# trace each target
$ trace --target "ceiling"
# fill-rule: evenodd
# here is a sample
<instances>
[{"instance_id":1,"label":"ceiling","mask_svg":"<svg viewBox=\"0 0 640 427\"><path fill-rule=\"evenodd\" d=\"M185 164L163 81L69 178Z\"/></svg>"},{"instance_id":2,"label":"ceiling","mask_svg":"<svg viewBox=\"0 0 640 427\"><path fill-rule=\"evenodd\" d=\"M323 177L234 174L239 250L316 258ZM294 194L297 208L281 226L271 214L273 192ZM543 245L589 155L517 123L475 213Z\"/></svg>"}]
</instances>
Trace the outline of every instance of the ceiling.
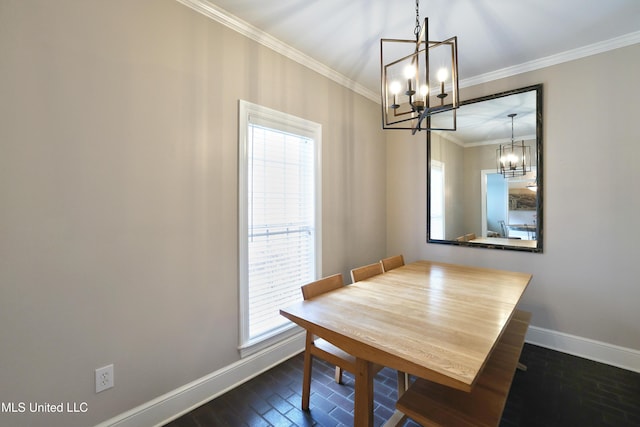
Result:
<instances>
[{"instance_id":1,"label":"ceiling","mask_svg":"<svg viewBox=\"0 0 640 427\"><path fill-rule=\"evenodd\" d=\"M541 63L549 65L549 61L562 62L562 57L573 54L573 59L593 53L640 42L640 0L423 0L420 4L420 18L429 17L429 40L443 40L455 35L458 39L459 69L461 84L488 74L505 73L517 74ZM414 39L416 1L412 0L178 0L186 3L205 3L224 13L234 16L357 83L378 96L380 72L380 38Z\"/></svg>"},{"instance_id":2,"label":"ceiling","mask_svg":"<svg viewBox=\"0 0 640 427\"><path fill-rule=\"evenodd\" d=\"M520 93L514 93L509 95L463 105L457 110L457 125L456 132L436 131L438 133L443 133L447 138L463 147L472 147L482 145L502 144L510 142L512 134L516 140L526 140L530 142L536 140L536 120L537 114L535 89ZM432 116L431 124L435 127L448 127L452 124L451 111ZM515 114L512 127L512 121L508 114Z\"/></svg>"}]
</instances>

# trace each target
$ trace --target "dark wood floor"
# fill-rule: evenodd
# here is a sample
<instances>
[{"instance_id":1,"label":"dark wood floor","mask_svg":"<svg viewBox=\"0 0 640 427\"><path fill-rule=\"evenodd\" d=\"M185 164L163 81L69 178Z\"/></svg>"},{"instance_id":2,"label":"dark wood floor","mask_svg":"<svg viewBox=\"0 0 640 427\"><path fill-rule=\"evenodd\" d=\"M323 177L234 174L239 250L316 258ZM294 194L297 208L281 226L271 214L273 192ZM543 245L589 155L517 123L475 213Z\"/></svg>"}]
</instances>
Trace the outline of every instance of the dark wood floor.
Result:
<instances>
[{"instance_id":1,"label":"dark wood floor","mask_svg":"<svg viewBox=\"0 0 640 427\"><path fill-rule=\"evenodd\" d=\"M500 427L526 426L539 427L564 426L640 426L640 374L598 363L526 343L520 360L528 366L526 373L517 370ZM303 365L302 355L298 355L238 387L166 425L166 427L256 426L353 426L353 404L354 380L351 375L345 375L344 386L333 383L333 367L321 361L314 362L310 413L300 411L302 369ZM396 372L385 368L377 376L375 382L375 425L380 426L393 413L396 396ZM418 426L409 420L404 426Z\"/></svg>"}]
</instances>

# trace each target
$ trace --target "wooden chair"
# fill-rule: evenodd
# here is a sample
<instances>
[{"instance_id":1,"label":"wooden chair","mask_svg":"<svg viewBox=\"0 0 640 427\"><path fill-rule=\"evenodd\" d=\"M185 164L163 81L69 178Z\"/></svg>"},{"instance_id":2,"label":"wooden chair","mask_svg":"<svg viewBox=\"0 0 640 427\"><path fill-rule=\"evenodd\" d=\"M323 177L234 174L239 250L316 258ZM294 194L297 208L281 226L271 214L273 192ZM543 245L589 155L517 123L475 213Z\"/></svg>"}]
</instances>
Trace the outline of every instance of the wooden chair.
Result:
<instances>
[{"instance_id":1,"label":"wooden chair","mask_svg":"<svg viewBox=\"0 0 640 427\"><path fill-rule=\"evenodd\" d=\"M383 259L380 261L382 265L384 273L385 272L400 267L404 265L404 260L402 254L390 257Z\"/></svg>"},{"instance_id":2,"label":"wooden chair","mask_svg":"<svg viewBox=\"0 0 640 427\"><path fill-rule=\"evenodd\" d=\"M522 239L519 237L510 237L509 234L509 230L505 223L505 221L501 220L499 223L504 237L510 239Z\"/></svg>"},{"instance_id":3,"label":"wooden chair","mask_svg":"<svg viewBox=\"0 0 640 427\"><path fill-rule=\"evenodd\" d=\"M312 373L312 367L313 357L318 357L332 364L336 365L335 372L335 380L338 384L342 382L342 369L355 374L355 358L346 352L323 339L315 337L307 330L304 358L302 399L302 410L309 410L310 389ZM324 293L338 289L344 286L342 274L336 274L305 285L301 287L304 300L308 300ZM373 365L374 372L378 372L383 366Z\"/></svg>"},{"instance_id":4,"label":"wooden chair","mask_svg":"<svg viewBox=\"0 0 640 427\"><path fill-rule=\"evenodd\" d=\"M524 343L524 339L531 319L531 313L517 309L488 360L471 392L465 392L422 379L416 380L398 400L396 407L405 416L398 418L395 414L393 418L396 426L404 425L404 421L407 416L425 426L481 426L486 427L499 425L512 381Z\"/></svg>"},{"instance_id":5,"label":"wooden chair","mask_svg":"<svg viewBox=\"0 0 640 427\"><path fill-rule=\"evenodd\" d=\"M351 274L352 282L355 283L359 281L367 279L376 275L381 274L384 272L381 262L371 264L352 269Z\"/></svg>"}]
</instances>

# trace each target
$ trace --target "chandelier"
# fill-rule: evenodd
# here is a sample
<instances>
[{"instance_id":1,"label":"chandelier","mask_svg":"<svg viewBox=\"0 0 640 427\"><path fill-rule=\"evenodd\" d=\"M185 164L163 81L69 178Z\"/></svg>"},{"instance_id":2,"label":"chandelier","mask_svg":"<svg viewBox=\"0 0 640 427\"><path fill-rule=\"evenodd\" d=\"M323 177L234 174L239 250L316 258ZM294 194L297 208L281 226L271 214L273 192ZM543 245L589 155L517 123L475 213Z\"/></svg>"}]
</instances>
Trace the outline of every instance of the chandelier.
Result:
<instances>
[{"instance_id":1,"label":"chandelier","mask_svg":"<svg viewBox=\"0 0 640 427\"><path fill-rule=\"evenodd\" d=\"M514 117L518 114L512 113L507 116L511 118L511 144L501 144L496 151L497 157L497 172L501 174L506 178L510 178L525 175L531 171L531 158L530 147L525 145L523 140L517 143L514 140Z\"/></svg>"},{"instance_id":2,"label":"chandelier","mask_svg":"<svg viewBox=\"0 0 640 427\"><path fill-rule=\"evenodd\" d=\"M413 132L424 130L456 130L456 110L459 106L457 47L457 36L443 41L428 41L428 17L420 26L419 9L419 1L416 0L416 26L414 30L415 40L389 39L380 39L381 62L381 88L383 129L409 129Z\"/></svg>"}]
</instances>

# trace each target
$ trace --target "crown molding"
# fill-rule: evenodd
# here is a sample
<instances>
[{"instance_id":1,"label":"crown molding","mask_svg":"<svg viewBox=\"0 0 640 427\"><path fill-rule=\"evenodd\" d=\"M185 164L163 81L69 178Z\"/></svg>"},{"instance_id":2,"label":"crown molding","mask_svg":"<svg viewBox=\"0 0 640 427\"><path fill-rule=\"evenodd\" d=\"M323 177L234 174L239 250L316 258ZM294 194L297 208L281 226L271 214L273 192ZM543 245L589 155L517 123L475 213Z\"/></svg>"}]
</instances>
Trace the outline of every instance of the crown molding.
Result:
<instances>
[{"instance_id":1,"label":"crown molding","mask_svg":"<svg viewBox=\"0 0 640 427\"><path fill-rule=\"evenodd\" d=\"M636 31L622 36L556 54L510 67L508 67L459 81L460 87L467 87L492 81L552 66L620 48L640 43L640 31Z\"/></svg>"},{"instance_id":2,"label":"crown molding","mask_svg":"<svg viewBox=\"0 0 640 427\"><path fill-rule=\"evenodd\" d=\"M253 40L298 63L375 102L380 104L380 96L377 91L373 91L327 66L243 20L207 0L175 0L188 7ZM640 42L640 30L628 34L579 48L563 52L546 57L461 80L458 85L461 87L468 87L540 69L635 44Z\"/></svg>"},{"instance_id":3,"label":"crown molding","mask_svg":"<svg viewBox=\"0 0 640 427\"><path fill-rule=\"evenodd\" d=\"M296 62L377 103L380 103L380 94L371 90L305 54L243 20L231 14L225 10L206 0L175 0L235 31Z\"/></svg>"}]
</instances>

